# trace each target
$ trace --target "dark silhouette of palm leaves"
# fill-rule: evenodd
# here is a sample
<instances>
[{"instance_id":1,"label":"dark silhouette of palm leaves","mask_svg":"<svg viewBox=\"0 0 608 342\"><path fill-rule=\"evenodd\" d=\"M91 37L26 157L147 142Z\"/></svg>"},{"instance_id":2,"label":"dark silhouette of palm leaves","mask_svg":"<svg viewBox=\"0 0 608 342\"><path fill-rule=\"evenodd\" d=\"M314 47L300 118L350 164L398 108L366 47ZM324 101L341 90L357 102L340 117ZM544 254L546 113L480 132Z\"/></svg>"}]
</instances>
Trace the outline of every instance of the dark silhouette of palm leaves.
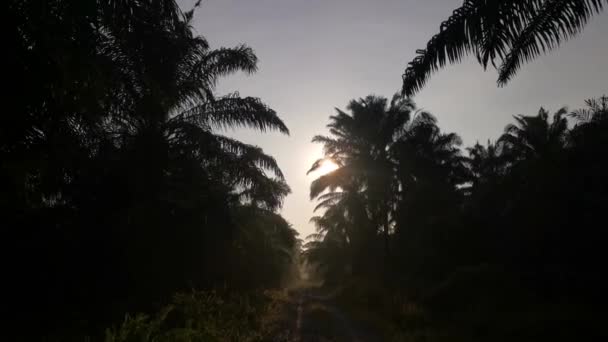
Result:
<instances>
[{"instance_id":1,"label":"dark silhouette of palm leaves","mask_svg":"<svg viewBox=\"0 0 608 342\"><path fill-rule=\"evenodd\" d=\"M582 124L598 122L608 120L608 96L605 95L598 98L593 98L585 100L586 108L578 109L569 114L569 116L574 118L577 122L577 124Z\"/></svg>"},{"instance_id":2,"label":"dark silhouette of palm leaves","mask_svg":"<svg viewBox=\"0 0 608 342\"><path fill-rule=\"evenodd\" d=\"M486 146L477 143L472 147L468 147L467 149L469 156L467 163L471 172L472 179L474 183L485 182L504 174L506 169L507 161L502 152L502 144L495 144L488 141Z\"/></svg>"},{"instance_id":3,"label":"dark silhouette of palm leaves","mask_svg":"<svg viewBox=\"0 0 608 342\"><path fill-rule=\"evenodd\" d=\"M232 48L211 49L207 41L192 31L193 11L182 12L175 0L10 0L7 5L9 65L9 111L15 113L0 124L0 173L4 181L0 198L7 241L14 241L7 253L28 255L11 273L18 298L26 298L27 305L9 306L14 312L35 302L37 308L27 316L41 329L34 329L23 339L36 340L47 334L45 326L60 325L74 315L87 314L87 327L63 330L65 340L81 334L98 335L98 329L118 315L187 288L210 288L228 283L242 288L279 287L284 277L290 275L300 251L295 231L277 212L289 190L276 160L258 147L221 134L224 129L241 128L290 133L278 114L257 98L239 96L238 92L219 97L214 91L221 78L236 72L253 73L257 68L257 59L252 49L242 44ZM38 291L45 284L52 284L54 291Z\"/></svg>"},{"instance_id":4,"label":"dark silhouette of palm leaves","mask_svg":"<svg viewBox=\"0 0 608 342\"><path fill-rule=\"evenodd\" d=\"M119 139L141 135L148 131L147 136L162 136L172 148L188 154L200 163L215 180L228 185L241 200L273 210L280 206L289 189L275 159L265 154L261 149L215 133L218 128L222 130L243 127L253 128L263 132L272 129L288 135L289 131L276 113L257 98L247 97L243 98L236 93L216 98L214 91L220 78L239 71L251 73L257 69L257 59L250 47L242 45L232 48L211 49L205 39L194 35L190 27L192 13L187 13L167 27L146 21L129 23L129 30L117 29L111 26L104 31L104 40L101 51L117 66L117 78L122 87L118 93L114 117L106 123L109 129L118 133ZM115 6L127 6L119 1ZM147 39L155 39L152 44Z\"/></svg>"},{"instance_id":5,"label":"dark silhouette of palm leaves","mask_svg":"<svg viewBox=\"0 0 608 342\"><path fill-rule=\"evenodd\" d=\"M566 119L567 109L563 108L554 113L552 121L549 121L549 113L542 107L536 116L529 116L519 115L514 117L517 123L507 125L505 132L498 141L504 146L504 153L511 155L518 159L554 155L560 151L567 145L569 136L568 124Z\"/></svg>"},{"instance_id":6,"label":"dark silhouette of palm leaves","mask_svg":"<svg viewBox=\"0 0 608 342\"><path fill-rule=\"evenodd\" d=\"M238 92L212 101L205 101L181 112L170 119L171 122L186 121L198 124L206 127L224 129L239 127L243 127L254 128L264 132L268 130L276 130L285 134L289 134L289 130L278 116L275 111L268 107L258 99L250 97L244 98L239 97Z\"/></svg>"},{"instance_id":7,"label":"dark silhouette of palm leaves","mask_svg":"<svg viewBox=\"0 0 608 342\"><path fill-rule=\"evenodd\" d=\"M416 109L413 101L396 94L390 102L385 98L372 96L350 102L348 108L350 114L340 110L330 118L329 129L332 136L314 136L313 142L322 143L325 158L333 160L338 166L336 170L321 176L312 182L310 196L319 201L315 210L325 209L324 215L313 218L314 223L320 228L319 234L326 234L331 230L334 235L344 234L346 241L352 242L355 249L349 252L354 258L357 249L364 245L362 241L382 231L385 242L385 253L389 254L389 234L394 229L396 204L402 197L401 193L410 191L414 184L435 175L434 179L449 179L448 184L457 184L465 179L465 159L460 154L459 146L461 142L457 134L442 134L436 124L436 119L429 113ZM322 165L324 159L320 159L313 164L310 173Z\"/></svg>"},{"instance_id":8,"label":"dark silhouette of palm leaves","mask_svg":"<svg viewBox=\"0 0 608 342\"><path fill-rule=\"evenodd\" d=\"M585 26L591 17L603 10L606 0L465 0L462 6L455 10L449 18L441 24L440 31L428 43L425 49L415 51L418 55L409 64L403 75L403 94L410 96L418 92L427 82L431 74L449 64L457 63L470 54L474 54L485 69L490 63L499 70L498 85L504 85L510 80L523 64L559 46L564 40L576 36Z\"/></svg>"},{"instance_id":9,"label":"dark silhouette of palm leaves","mask_svg":"<svg viewBox=\"0 0 608 342\"><path fill-rule=\"evenodd\" d=\"M411 184L433 176L442 178L452 184L457 184L462 181L465 159L461 155L459 146L463 143L461 139L456 133L442 133L437 125L436 120L431 114L424 112L418 112L405 128L404 133L392 147L391 153L395 161L402 187L405 192Z\"/></svg>"}]
</instances>

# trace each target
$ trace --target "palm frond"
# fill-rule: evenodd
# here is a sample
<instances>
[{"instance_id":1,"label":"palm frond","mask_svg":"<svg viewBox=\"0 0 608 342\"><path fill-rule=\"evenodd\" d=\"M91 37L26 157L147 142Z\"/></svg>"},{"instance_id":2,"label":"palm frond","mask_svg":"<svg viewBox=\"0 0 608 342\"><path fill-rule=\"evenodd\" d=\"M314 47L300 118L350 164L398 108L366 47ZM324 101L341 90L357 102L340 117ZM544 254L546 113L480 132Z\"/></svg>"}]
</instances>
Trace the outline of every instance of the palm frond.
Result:
<instances>
[{"instance_id":1,"label":"palm frond","mask_svg":"<svg viewBox=\"0 0 608 342\"><path fill-rule=\"evenodd\" d=\"M216 77L226 76L239 71L243 71L250 74L257 71L257 58L252 49L245 45L240 45L233 48L222 48L214 50L205 55L200 64L200 73L207 75L212 75Z\"/></svg>"},{"instance_id":2,"label":"palm frond","mask_svg":"<svg viewBox=\"0 0 608 342\"><path fill-rule=\"evenodd\" d=\"M323 158L319 159L317 159L313 164L310 169L306 172L307 175L319 169L325 161L325 159Z\"/></svg>"},{"instance_id":3,"label":"palm frond","mask_svg":"<svg viewBox=\"0 0 608 342\"><path fill-rule=\"evenodd\" d=\"M321 233L312 233L307 236L307 239L313 240L314 242L323 240L325 236L325 234ZM312 246L316 246L316 244L307 244L307 248L309 248Z\"/></svg>"},{"instance_id":4,"label":"palm frond","mask_svg":"<svg viewBox=\"0 0 608 342\"><path fill-rule=\"evenodd\" d=\"M403 75L403 84L402 93L407 96L411 96L418 92L426 83L432 73L443 67L448 63L453 63L458 62L467 54L472 51L473 47L470 36L473 31L469 28L470 22L478 13L478 8L475 1L471 0L465 0L462 6L454 11L450 17L441 24L439 33L432 37L428 43L425 49L415 51L418 55L409 64Z\"/></svg>"},{"instance_id":5,"label":"palm frond","mask_svg":"<svg viewBox=\"0 0 608 342\"><path fill-rule=\"evenodd\" d=\"M278 179L269 178L254 170L248 172L246 169L235 175L241 177L239 183L246 188L239 193L238 194L241 201L248 202L255 206L261 205L268 210L273 211L278 209L282 206L285 196L290 193L290 189L286 182Z\"/></svg>"},{"instance_id":6,"label":"palm frond","mask_svg":"<svg viewBox=\"0 0 608 342\"><path fill-rule=\"evenodd\" d=\"M254 128L264 132L268 130L276 130L285 134L289 134L288 128L278 116L275 111L271 109L263 103L257 98L250 97L242 98L238 96L238 92L216 100L207 102L185 111L173 117L171 120L184 120L193 121L214 127L223 129L241 127L245 127Z\"/></svg>"},{"instance_id":7,"label":"palm frond","mask_svg":"<svg viewBox=\"0 0 608 342\"><path fill-rule=\"evenodd\" d=\"M357 177L363 173L365 169L360 167L360 164L355 163L343 166L318 178L311 183L310 192L310 198L315 199L325 191L327 190L334 191L339 188L344 188L349 186L353 181Z\"/></svg>"},{"instance_id":8,"label":"palm frond","mask_svg":"<svg viewBox=\"0 0 608 342\"><path fill-rule=\"evenodd\" d=\"M313 211L315 212L321 209L326 209L336 205L340 201L344 199L347 195L345 192L339 191L337 192L331 192L323 194L317 197L318 204L315 207Z\"/></svg>"},{"instance_id":9,"label":"palm frond","mask_svg":"<svg viewBox=\"0 0 608 342\"><path fill-rule=\"evenodd\" d=\"M500 68L498 82L499 86L507 83L521 67L525 63L559 46L563 41L575 36L582 31L591 17L601 11L603 7L603 0L545 0L539 8L533 8L526 26L514 39L513 45Z\"/></svg>"},{"instance_id":10,"label":"palm frond","mask_svg":"<svg viewBox=\"0 0 608 342\"><path fill-rule=\"evenodd\" d=\"M585 100L586 108L578 109L567 115L573 117L578 123L576 124L586 124L594 121L596 122L608 119L608 96L604 95L596 99L597 98L593 98Z\"/></svg>"},{"instance_id":11,"label":"palm frond","mask_svg":"<svg viewBox=\"0 0 608 342\"><path fill-rule=\"evenodd\" d=\"M274 157L265 154L261 148L256 146L250 145L231 138L219 135L214 135L214 138L219 144L223 150L238 157L240 162L255 165L265 170L268 170L274 173L280 180L284 180L284 176Z\"/></svg>"},{"instance_id":12,"label":"palm frond","mask_svg":"<svg viewBox=\"0 0 608 342\"><path fill-rule=\"evenodd\" d=\"M402 94L412 96L422 88L434 72L448 64L458 63L469 54L474 53L480 63L485 69L490 62L496 67L496 60L500 60L498 84L503 85L508 82L523 64L546 52L559 46L564 40L576 36L585 26L590 18L604 9L605 0L465 0L461 7L455 10L449 18L441 24L439 33L430 39L425 49L416 51L417 55L408 65L403 75Z\"/></svg>"},{"instance_id":13,"label":"palm frond","mask_svg":"<svg viewBox=\"0 0 608 342\"><path fill-rule=\"evenodd\" d=\"M354 150L353 142L346 139L340 138L337 139L318 135L313 137L312 142L315 143L319 143L323 144L323 151L324 155L328 156L348 154Z\"/></svg>"}]
</instances>

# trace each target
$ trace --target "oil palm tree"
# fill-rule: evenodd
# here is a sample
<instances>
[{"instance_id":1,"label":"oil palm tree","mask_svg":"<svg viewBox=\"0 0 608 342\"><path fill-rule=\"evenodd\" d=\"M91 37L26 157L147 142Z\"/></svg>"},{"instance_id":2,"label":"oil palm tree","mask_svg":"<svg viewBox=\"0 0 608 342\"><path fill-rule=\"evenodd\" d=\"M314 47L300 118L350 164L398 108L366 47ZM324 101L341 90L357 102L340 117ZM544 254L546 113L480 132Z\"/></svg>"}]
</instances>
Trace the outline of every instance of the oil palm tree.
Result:
<instances>
[{"instance_id":1,"label":"oil palm tree","mask_svg":"<svg viewBox=\"0 0 608 342\"><path fill-rule=\"evenodd\" d=\"M221 129L239 127L289 132L279 116L258 99L234 94L215 96L215 84L224 76L241 71L254 73L257 60L251 49L244 45L226 49L211 49L205 39L194 34L191 27L193 12L182 13L174 0L76 0L22 1L10 0L8 6L10 60L9 67L17 75L9 92L9 111L16 113L0 125L0 176L10 184L0 197L9 240L14 242L9 254L28 254L13 277L16 293L36 293L27 300L38 304L33 319L43 330L74 314L87 312L101 320L188 287L209 286L224 280L236 243L243 242L248 250L236 257L259 254L260 267L278 271L264 273L275 280L287 262L285 250L292 246L294 232L276 212L289 189L275 160L259 148L220 134ZM34 291L43 281L58 291ZM55 310L59 300L65 309ZM253 234L245 237L247 227ZM251 219L251 226L241 223Z\"/></svg>"},{"instance_id":2,"label":"oil palm tree","mask_svg":"<svg viewBox=\"0 0 608 342\"><path fill-rule=\"evenodd\" d=\"M418 111L408 123L402 134L392 147L391 152L396 163L402 191L406 191L409 185L426 181L434 182L441 181L455 186L462 183L465 177L464 165L465 159L462 155L459 147L462 143L461 137L454 133L443 133L439 128L434 117L428 113Z\"/></svg>"},{"instance_id":3,"label":"oil palm tree","mask_svg":"<svg viewBox=\"0 0 608 342\"><path fill-rule=\"evenodd\" d=\"M505 174L507 165L506 161L502 153L502 148L501 144L496 144L488 141L486 146L477 143L472 147L466 148L469 155L468 160L468 165L471 173L470 175L474 187L479 184L486 183L500 176Z\"/></svg>"},{"instance_id":4,"label":"oil palm tree","mask_svg":"<svg viewBox=\"0 0 608 342\"><path fill-rule=\"evenodd\" d=\"M298 233L285 219L275 212L252 205L241 205L234 210L235 223L239 228L231 252L227 256L232 262L227 271L236 277L235 284L244 285L252 283L256 286L280 286L282 279L281 275L286 275L294 267L299 252L296 248ZM253 275L248 273L252 269L259 270Z\"/></svg>"},{"instance_id":5,"label":"oil palm tree","mask_svg":"<svg viewBox=\"0 0 608 342\"><path fill-rule=\"evenodd\" d=\"M275 160L259 148L216 133L218 128L251 127L261 131L275 130L288 134L288 129L275 112L256 98L239 96L238 92L220 98L214 95L215 86L221 77L240 71L251 73L256 71L257 58L249 47L243 45L232 48L211 49L205 39L192 33L191 25L192 15L188 12L169 25L158 25L153 21L142 20L130 26L130 30L116 30L111 27L104 32L102 51L117 67L115 76L121 86L116 93L116 100L110 108L111 116L106 122L106 130L115 133L116 143L141 147L145 152L134 154L142 156L142 164L147 165L147 173L156 172L157 179L167 172L168 158L187 155L214 180L228 186L240 199L264 206L268 209L277 209L289 189Z\"/></svg>"},{"instance_id":6,"label":"oil palm tree","mask_svg":"<svg viewBox=\"0 0 608 342\"><path fill-rule=\"evenodd\" d=\"M323 210L322 214L311 218L310 222L314 224L317 232L309 237L315 239L322 240L325 235L332 235L334 240L340 237L342 242L341 245L345 249L344 254L349 255L349 264L354 272L359 272L364 271L369 262L369 251L366 247L375 240L377 229L373 226L363 191L359 191L351 187L344 187L338 191L328 192L323 194L318 197L319 204L315 207L315 211Z\"/></svg>"},{"instance_id":7,"label":"oil palm tree","mask_svg":"<svg viewBox=\"0 0 608 342\"><path fill-rule=\"evenodd\" d=\"M577 124L596 123L608 120L608 96L604 95L598 98L592 98L585 100L586 108L579 109L572 112L570 116L577 120Z\"/></svg>"},{"instance_id":8,"label":"oil palm tree","mask_svg":"<svg viewBox=\"0 0 608 342\"><path fill-rule=\"evenodd\" d=\"M574 111L569 115L575 120L575 124L570 133L571 143L575 159L583 159L589 161L593 161L594 169L602 169L601 165L606 163L605 160L598 160L596 156L603 155L602 151L608 144L608 137L605 133L608 128L608 97L605 95L598 98L592 98L585 101L586 107ZM581 165L586 165L586 163L581 162Z\"/></svg>"},{"instance_id":9,"label":"oil palm tree","mask_svg":"<svg viewBox=\"0 0 608 342\"><path fill-rule=\"evenodd\" d=\"M459 205L461 197L461 187L467 179L466 159L462 155L459 147L462 143L460 137L454 133L443 133L439 128L434 117L428 113L420 112L414 115L405 128L404 132L392 147L391 154L395 164L395 175L398 180L399 187L395 191L395 228L397 239L401 246L400 253L404 257L403 261L412 265L416 264L417 260L411 260L418 250L423 256L430 251L424 251L425 245L448 224L447 219Z\"/></svg>"},{"instance_id":10,"label":"oil palm tree","mask_svg":"<svg viewBox=\"0 0 608 342\"><path fill-rule=\"evenodd\" d=\"M485 68L491 63L499 71L498 84L503 85L509 81L523 64L557 47L564 41L575 36L583 30L591 17L599 13L608 1L604 0L465 0L462 6L455 10L449 18L441 24L439 33L432 37L425 49L417 50L417 56L409 64L403 76L403 93L409 96L415 94L425 85L431 74L447 64L460 62L466 55L474 54L481 65Z\"/></svg>"},{"instance_id":11,"label":"oil palm tree","mask_svg":"<svg viewBox=\"0 0 608 342\"><path fill-rule=\"evenodd\" d=\"M315 136L312 142L323 143L325 157L334 161L339 167L334 171L320 177L311 183L311 199L319 198L325 190L334 192L338 189L343 192L353 192L351 199L356 194L365 199L366 211L375 228L383 234L385 255L389 256L389 237L392 225L391 214L393 203L392 192L396 186L393 171L393 163L389 151L397 136L401 134L415 107L413 102L396 94L389 103L386 98L371 96L350 102L347 108L352 114L337 109L337 114L330 117L329 130L332 136ZM316 170L322 164L323 158L313 164L309 172Z\"/></svg>"},{"instance_id":12,"label":"oil palm tree","mask_svg":"<svg viewBox=\"0 0 608 342\"><path fill-rule=\"evenodd\" d=\"M311 220L317 228L318 233L326 233L327 229L334 227L325 223L337 223L337 226L344 226L340 231L345 235L347 241L354 246L360 245L361 241L370 238L369 234L374 232L370 229L370 219L365 203L365 199L362 195L362 191L357 189L352 186L345 186L338 191L328 192L318 196L317 200L319 201L314 211L324 210L323 216L314 216ZM353 227L358 227L354 231Z\"/></svg>"},{"instance_id":13,"label":"oil palm tree","mask_svg":"<svg viewBox=\"0 0 608 342\"><path fill-rule=\"evenodd\" d=\"M350 256L346 247L342 235L336 235L333 231L329 231L326 235L313 235L308 237L308 241L304 244L303 249L302 256L306 262L310 266L327 281L338 279L347 273L347 266L350 262Z\"/></svg>"},{"instance_id":14,"label":"oil palm tree","mask_svg":"<svg viewBox=\"0 0 608 342\"><path fill-rule=\"evenodd\" d=\"M549 112L542 107L536 116L531 116L519 115L515 116L516 123L507 125L505 132L498 141L503 145L504 152L512 157L514 161L539 158L552 157L556 157L567 146L569 138L569 131L566 117L567 109L563 107L554 113L552 121L549 121Z\"/></svg>"}]
</instances>

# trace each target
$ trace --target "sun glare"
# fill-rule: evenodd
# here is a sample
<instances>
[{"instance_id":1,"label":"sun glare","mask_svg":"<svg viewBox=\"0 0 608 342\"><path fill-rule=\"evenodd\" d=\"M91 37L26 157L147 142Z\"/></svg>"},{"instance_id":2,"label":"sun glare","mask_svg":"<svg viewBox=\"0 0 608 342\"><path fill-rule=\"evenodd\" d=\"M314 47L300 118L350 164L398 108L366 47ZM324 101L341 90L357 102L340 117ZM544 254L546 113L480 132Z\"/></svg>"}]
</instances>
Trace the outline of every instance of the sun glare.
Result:
<instances>
[{"instance_id":1,"label":"sun glare","mask_svg":"<svg viewBox=\"0 0 608 342\"><path fill-rule=\"evenodd\" d=\"M337 169L339 167L333 161L329 160L324 160L321 165L315 172L316 176L321 176L331 172Z\"/></svg>"}]
</instances>

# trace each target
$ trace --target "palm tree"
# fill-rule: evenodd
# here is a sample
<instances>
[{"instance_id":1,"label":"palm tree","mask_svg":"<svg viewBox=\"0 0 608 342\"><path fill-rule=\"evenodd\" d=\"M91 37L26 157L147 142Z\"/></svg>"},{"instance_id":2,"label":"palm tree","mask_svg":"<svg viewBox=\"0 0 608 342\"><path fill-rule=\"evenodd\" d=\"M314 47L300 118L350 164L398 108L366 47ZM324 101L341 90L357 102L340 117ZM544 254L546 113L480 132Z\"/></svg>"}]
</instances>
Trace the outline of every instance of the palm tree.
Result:
<instances>
[{"instance_id":1,"label":"palm tree","mask_svg":"<svg viewBox=\"0 0 608 342\"><path fill-rule=\"evenodd\" d=\"M454 133L442 133L438 126L434 117L428 113L418 112L412 119L405 128L403 133L392 147L391 152L396 163L402 191L406 191L410 185L423 182L443 182L455 186L462 183L466 176L464 164L466 159L461 156L459 147L462 143L461 137Z\"/></svg>"},{"instance_id":2,"label":"palm tree","mask_svg":"<svg viewBox=\"0 0 608 342\"><path fill-rule=\"evenodd\" d=\"M600 168L601 162L597 161L597 156L603 154L603 150L608 142L608 138L605 133L608 128L608 97L604 95L598 98L593 98L585 100L586 108L579 109L572 112L570 116L575 120L575 124L570 133L571 143L577 159L585 158L589 161L593 160L596 168ZM586 165L585 162L580 165Z\"/></svg>"},{"instance_id":3,"label":"palm tree","mask_svg":"<svg viewBox=\"0 0 608 342\"><path fill-rule=\"evenodd\" d=\"M192 33L192 10L183 14L174 0L76 0L22 1L10 0L8 6L10 60L9 67L17 75L9 92L9 107L14 113L0 129L0 174L8 185L0 197L8 240L15 242L8 254L20 254L27 245L28 262L21 263L16 291L38 293L27 300L40 305L33 319L39 326L59 324L56 320L87 311L102 320L187 287L211 286L225 281L233 259L243 267L249 257L259 262L255 268L268 270L266 281L275 281L283 272L295 250L295 231L276 213L289 189L275 159L257 147L220 134L225 128L248 127L261 131L274 130L287 134L288 130L276 113L257 98L215 94L216 83L224 76L241 71L254 73L258 61L250 48L244 45L226 49L211 49L205 39ZM66 307L55 316L49 323L47 314L59 300ZM35 292L41 281L49 284L58 291ZM234 252L239 242L247 250Z\"/></svg>"},{"instance_id":4,"label":"palm tree","mask_svg":"<svg viewBox=\"0 0 608 342\"><path fill-rule=\"evenodd\" d=\"M501 144L495 144L488 141L486 146L477 143L472 147L467 148L468 154L469 154L468 163L471 174L471 179L474 187L480 184L486 183L495 179L500 176L505 174L507 164L502 152L502 148Z\"/></svg>"},{"instance_id":5,"label":"palm tree","mask_svg":"<svg viewBox=\"0 0 608 342\"><path fill-rule=\"evenodd\" d=\"M311 218L310 222L314 224L317 232L309 237L314 239L321 240L327 235L333 236L333 240L340 239L344 254L349 256L348 262L352 270L356 272L362 271L366 269L366 265L370 264L368 247L370 242L375 240L377 229L373 226L370 216L369 211L363 191L357 189L352 187L344 187L339 191L327 192L317 197L319 204L315 207L315 211L324 210L323 214Z\"/></svg>"},{"instance_id":6,"label":"palm tree","mask_svg":"<svg viewBox=\"0 0 608 342\"><path fill-rule=\"evenodd\" d=\"M393 206L392 192L396 185L393 173L393 164L389 152L396 137L401 134L410 117L410 113L414 110L414 103L396 94L390 103L385 98L373 96L351 101L347 108L353 114L348 114L338 109L336 115L330 117L329 129L332 136L315 136L312 141L324 144L325 158L332 160L340 167L334 171L320 177L311 183L311 199L319 198L326 189L334 193L337 189L345 193L343 198L354 198L358 196L365 199L366 211L375 228L382 232L384 239L384 248L386 256L390 255L389 237L392 226L391 213ZM316 170L321 165L323 158L314 163L309 172ZM350 216L356 211L350 210ZM336 198L338 195L328 195Z\"/></svg>"},{"instance_id":7,"label":"palm tree","mask_svg":"<svg viewBox=\"0 0 608 342\"><path fill-rule=\"evenodd\" d=\"M569 115L577 120L577 124L596 123L602 122L608 120L608 96L604 95L598 98L592 98L585 100L586 108L579 109L572 112L572 113Z\"/></svg>"},{"instance_id":8,"label":"palm tree","mask_svg":"<svg viewBox=\"0 0 608 342\"><path fill-rule=\"evenodd\" d=\"M569 131L566 117L567 109L563 107L554 113L552 122L549 121L549 113L542 107L536 116L529 116L519 115L515 116L516 124L510 124L505 128L505 132L498 141L503 145L504 152L512 157L515 161L519 160L552 157L559 156L560 152L567 146L569 138Z\"/></svg>"},{"instance_id":9,"label":"palm tree","mask_svg":"<svg viewBox=\"0 0 608 342\"><path fill-rule=\"evenodd\" d=\"M331 230L326 234L314 234L306 238L308 240L304 245L302 255L307 264L323 277L325 281L338 279L347 273L347 266L351 260L348 253L348 249L344 244L343 236L337 235Z\"/></svg>"},{"instance_id":10,"label":"palm tree","mask_svg":"<svg viewBox=\"0 0 608 342\"><path fill-rule=\"evenodd\" d=\"M227 257L231 259L232 263L227 271L233 275L233 281L240 286L251 284L255 286L280 286L285 279L282 275L288 275L295 266L299 252L296 238L298 233L285 219L275 212L250 205L241 205L234 210L235 223L239 228L232 248ZM249 274L251 269L259 270L254 274Z\"/></svg>"},{"instance_id":11,"label":"palm tree","mask_svg":"<svg viewBox=\"0 0 608 342\"><path fill-rule=\"evenodd\" d=\"M409 270L414 271L425 266L413 259L431 257L434 244L428 245L445 232L450 218L460 205L462 196L462 186L467 180L466 160L462 155L459 147L462 143L460 137L453 133L442 133L437 125L435 118L427 113L422 112L416 114L405 128L404 132L392 147L391 152L395 165L395 175L398 180L399 187L394 191L395 201L395 216L397 240L401 247L402 261L409 265Z\"/></svg>"},{"instance_id":12,"label":"palm tree","mask_svg":"<svg viewBox=\"0 0 608 342\"><path fill-rule=\"evenodd\" d=\"M538 56L558 47L563 41L575 36L582 31L591 17L602 11L606 0L465 0L462 6L455 10L451 16L441 24L440 32L430 39L425 49L416 51L418 55L409 64L403 75L403 93L409 96L413 95L423 87L432 73L448 64L460 62L467 54L474 54L485 69L490 63L499 70L498 85L505 85L524 63L532 60Z\"/></svg>"},{"instance_id":13,"label":"palm tree","mask_svg":"<svg viewBox=\"0 0 608 342\"><path fill-rule=\"evenodd\" d=\"M158 25L153 21L139 21L129 26L130 30L115 30L111 28L105 32L102 50L118 67L116 76L121 85L111 112L111 116L106 123L106 130L114 133L117 143L142 148L141 163L149 166L145 172L156 172L157 179L167 172L168 158L186 155L195 160L210 178L229 187L241 199L273 210L280 206L283 197L290 191L276 162L259 148L216 133L215 130L237 127L251 127L261 131L275 130L288 134L288 129L275 112L256 98L248 97L243 98L237 93L217 98L213 93L219 78L240 71L251 73L256 71L257 58L249 47L243 45L232 48L211 49L205 38L193 35L191 27L192 12L188 12L169 25ZM264 171L268 171L274 175L269 178Z\"/></svg>"},{"instance_id":14,"label":"palm tree","mask_svg":"<svg viewBox=\"0 0 608 342\"><path fill-rule=\"evenodd\" d=\"M240 71L251 73L256 70L257 59L248 46L212 50L204 38L194 35L190 26L192 17L184 15L182 20L172 25L155 25L153 20L134 23L130 31L107 31L102 49L118 67L115 76L119 84L109 117L105 122L104 129L111 134L112 141L123 153L129 180L127 193L133 198L125 205L133 208L129 225L123 230L137 232L145 227L145 241L136 234L128 241L133 245L131 255L149 255L154 247L161 244L176 251L171 262L157 261L166 265L181 264L190 268L174 276L199 284L228 277L227 272L235 266L217 260L233 260L230 252L235 240L245 243L241 229L257 229L234 221L242 207L247 206L274 213L290 190L275 159L260 148L223 135L217 131L238 127L249 127L260 131L275 130L288 135L288 129L275 112L257 98L242 97L237 93L219 97L215 95L215 86L221 77ZM276 243L276 235L263 233L260 237L261 246L247 245L247 253L260 253L260 262L277 261L274 265L266 264L266 269L282 270L279 264L285 255ZM271 214L263 215L248 210L252 222L276 223ZM154 275L145 273L136 278L148 283ZM266 281L271 276L266 272L259 281ZM135 263L133 270L143 269L139 263ZM174 239L169 241L163 236L169 233ZM176 224L183 217L185 222Z\"/></svg>"}]
</instances>

